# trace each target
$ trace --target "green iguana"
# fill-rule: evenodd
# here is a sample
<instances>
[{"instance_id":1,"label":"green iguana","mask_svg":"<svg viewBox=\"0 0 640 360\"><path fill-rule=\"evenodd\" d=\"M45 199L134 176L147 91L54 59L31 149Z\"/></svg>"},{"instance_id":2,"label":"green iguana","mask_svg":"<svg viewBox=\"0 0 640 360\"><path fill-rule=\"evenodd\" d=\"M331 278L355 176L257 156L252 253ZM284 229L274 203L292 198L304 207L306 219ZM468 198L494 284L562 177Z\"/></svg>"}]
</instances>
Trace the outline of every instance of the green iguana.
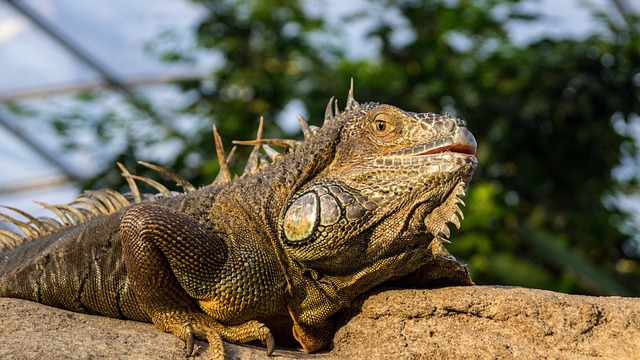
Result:
<instances>
[{"instance_id":1,"label":"green iguana","mask_svg":"<svg viewBox=\"0 0 640 360\"><path fill-rule=\"evenodd\" d=\"M243 175L232 180L219 136L213 129L222 170L213 184L197 189L165 168L145 164L178 182L185 193L173 193L151 179L133 175L121 166L132 192L123 195L111 190L89 191L67 206L44 205L60 218L56 221L49 218L36 218L16 209L4 207L25 217L22 221L0 214L19 228L22 235L0 228L0 296L26 299L79 312L149 322L187 342L187 355L192 354L194 337L209 340L212 358L224 357L223 340L237 344L260 340L271 354L275 343L294 346L296 339L304 352L314 352L327 346L332 338L335 314L359 295L392 279L420 285L472 284L467 272L441 245L449 237L448 222L459 228L465 184L469 182L476 167L476 141L462 120L446 115L407 112L393 106L375 103L359 104L353 97L353 83L345 109L341 112L333 98L329 101L322 128L310 126L299 116L305 140L261 139L261 124L256 141L235 142L255 146ZM134 180L150 183L161 192L157 196L141 195ZM284 146L286 151L279 155L269 146Z\"/></svg>"}]
</instances>

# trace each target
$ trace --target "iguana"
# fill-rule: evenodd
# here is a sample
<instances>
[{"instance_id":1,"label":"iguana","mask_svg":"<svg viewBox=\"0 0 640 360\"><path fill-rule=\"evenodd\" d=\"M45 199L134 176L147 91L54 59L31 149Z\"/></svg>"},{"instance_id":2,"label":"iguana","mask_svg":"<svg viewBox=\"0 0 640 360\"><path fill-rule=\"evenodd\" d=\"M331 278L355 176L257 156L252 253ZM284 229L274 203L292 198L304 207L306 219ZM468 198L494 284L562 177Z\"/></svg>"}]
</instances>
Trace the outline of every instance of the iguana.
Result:
<instances>
[{"instance_id":1,"label":"iguana","mask_svg":"<svg viewBox=\"0 0 640 360\"><path fill-rule=\"evenodd\" d=\"M3 229L0 234L0 296L21 298L79 312L150 322L185 341L188 355L193 352L194 337L209 340L212 358L224 358L223 342L244 343L259 339L272 354L276 338L280 344L291 345L297 341L306 354L327 347L332 337L335 314L358 296L380 284L399 279L415 284L473 284L465 268L450 257L442 245L449 238L448 222L459 227L463 192L477 165L476 142L463 121L448 115L408 112L387 104L359 103L353 98L353 82L344 111L340 111L334 97L329 101L322 127L313 127L299 117L305 140L261 139L261 123L256 140L237 142L254 146L243 175L232 179L219 135L213 129L221 170L215 183L197 189L182 178L159 166L143 163L171 178L184 188L184 193L173 193L151 179L133 175L120 166L132 191L125 196L111 190L89 191L67 206L44 205L60 218L36 218L14 208L4 207L25 217L23 221L1 214L21 230L22 234ZM141 196L135 180L151 184L161 192L157 196ZM286 149L282 155L271 148L279 145Z\"/></svg>"}]
</instances>

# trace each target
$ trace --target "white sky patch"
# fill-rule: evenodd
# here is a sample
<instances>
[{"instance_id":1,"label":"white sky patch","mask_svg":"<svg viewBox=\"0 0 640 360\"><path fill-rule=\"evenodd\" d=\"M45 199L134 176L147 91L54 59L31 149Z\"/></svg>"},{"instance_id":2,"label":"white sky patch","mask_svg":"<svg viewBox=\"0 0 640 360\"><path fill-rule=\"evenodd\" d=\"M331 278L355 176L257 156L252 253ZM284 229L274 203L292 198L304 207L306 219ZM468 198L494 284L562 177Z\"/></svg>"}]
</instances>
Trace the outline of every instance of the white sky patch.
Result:
<instances>
[{"instance_id":1,"label":"white sky patch","mask_svg":"<svg viewBox=\"0 0 640 360\"><path fill-rule=\"evenodd\" d=\"M283 131L288 134L294 134L300 132L300 124L297 119L298 114L302 115L304 118L308 120L308 115L306 109L302 100L298 99L294 99L288 103L285 107L276 117L276 121Z\"/></svg>"},{"instance_id":2,"label":"white sky patch","mask_svg":"<svg viewBox=\"0 0 640 360\"><path fill-rule=\"evenodd\" d=\"M29 22L25 19L19 18L6 18L4 19L0 19L0 44L14 38L24 31L29 26ZM5 17L8 15L4 13Z\"/></svg>"},{"instance_id":3,"label":"white sky patch","mask_svg":"<svg viewBox=\"0 0 640 360\"><path fill-rule=\"evenodd\" d=\"M516 43L527 43L540 40L546 37L557 38L579 39L591 34L600 32L604 30L603 25L593 18L589 9L581 4L586 2L582 0L531 0L522 2L521 7L524 11L535 14L539 14L540 18L535 21L521 21L513 22L507 26L511 39ZM606 10L610 13L614 13L614 9L611 8L611 1L607 0L589 0L593 7Z\"/></svg>"}]
</instances>

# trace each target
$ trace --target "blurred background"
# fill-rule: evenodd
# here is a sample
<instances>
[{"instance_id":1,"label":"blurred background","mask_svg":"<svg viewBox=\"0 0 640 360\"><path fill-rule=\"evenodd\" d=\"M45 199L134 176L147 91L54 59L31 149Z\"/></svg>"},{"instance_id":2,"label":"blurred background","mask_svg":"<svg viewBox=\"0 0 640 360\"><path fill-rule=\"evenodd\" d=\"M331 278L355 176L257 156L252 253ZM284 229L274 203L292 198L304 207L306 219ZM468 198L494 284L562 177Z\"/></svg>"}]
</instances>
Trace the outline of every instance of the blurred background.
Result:
<instances>
[{"instance_id":1,"label":"blurred background","mask_svg":"<svg viewBox=\"0 0 640 360\"><path fill-rule=\"evenodd\" d=\"M465 220L461 230L452 229L450 252L468 266L476 283L515 285L573 293L640 296L640 163L637 144L640 139L640 4L627 0L508 0L243 1L225 0L84 1L54 0L7 0L0 2L0 203L41 215L46 213L30 200L59 204L71 202L83 189L109 187L127 191L115 161L122 162L134 173L161 178L136 164L139 159L167 166L198 185L210 184L218 170L211 130L215 123L230 150L230 140L253 138L260 116L264 114L266 137L301 138L295 115L302 114L313 124L320 125L328 99L334 95L344 104L350 79L354 77L356 100L388 103L413 112L449 112L466 120L479 143L479 168L466 198ZM233 164L241 169L248 149L240 148Z\"/></svg>"}]
</instances>

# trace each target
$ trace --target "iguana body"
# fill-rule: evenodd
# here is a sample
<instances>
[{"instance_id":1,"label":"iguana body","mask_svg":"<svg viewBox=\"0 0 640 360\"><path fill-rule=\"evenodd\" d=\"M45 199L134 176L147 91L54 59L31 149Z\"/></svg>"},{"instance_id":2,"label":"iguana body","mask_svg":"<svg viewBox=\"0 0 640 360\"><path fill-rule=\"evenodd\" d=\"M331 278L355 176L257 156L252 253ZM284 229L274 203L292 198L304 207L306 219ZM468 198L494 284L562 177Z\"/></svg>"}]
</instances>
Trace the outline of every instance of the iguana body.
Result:
<instances>
[{"instance_id":1,"label":"iguana body","mask_svg":"<svg viewBox=\"0 0 640 360\"><path fill-rule=\"evenodd\" d=\"M238 343L261 339L271 353L275 339L284 344L292 344L294 337L306 353L324 348L331 340L334 314L359 295L384 282L409 276L420 282L470 283L466 270L450 259L441 244L442 236L448 237L447 222L459 225L459 199L476 166L474 138L460 119L432 114L418 114L375 103L357 104L351 92L345 110L340 113L330 100L323 127L311 129L301 120L306 140L299 142L258 139L249 143L256 145L244 175L233 180L225 170L217 183L196 190L185 184L185 194L164 197L152 202L142 201L132 180L150 181L124 172L133 188L134 205L116 192L94 192L69 207L49 207L63 216L66 226L59 231L48 221L29 218L27 223L13 220L26 234L22 240L4 230L5 249L0 255L0 296L23 298L80 312L149 321L185 340L190 354L194 336L209 340L213 357L224 355L221 339ZM269 144L291 147L270 164L258 164L258 150L260 145L270 151Z\"/></svg>"}]
</instances>

